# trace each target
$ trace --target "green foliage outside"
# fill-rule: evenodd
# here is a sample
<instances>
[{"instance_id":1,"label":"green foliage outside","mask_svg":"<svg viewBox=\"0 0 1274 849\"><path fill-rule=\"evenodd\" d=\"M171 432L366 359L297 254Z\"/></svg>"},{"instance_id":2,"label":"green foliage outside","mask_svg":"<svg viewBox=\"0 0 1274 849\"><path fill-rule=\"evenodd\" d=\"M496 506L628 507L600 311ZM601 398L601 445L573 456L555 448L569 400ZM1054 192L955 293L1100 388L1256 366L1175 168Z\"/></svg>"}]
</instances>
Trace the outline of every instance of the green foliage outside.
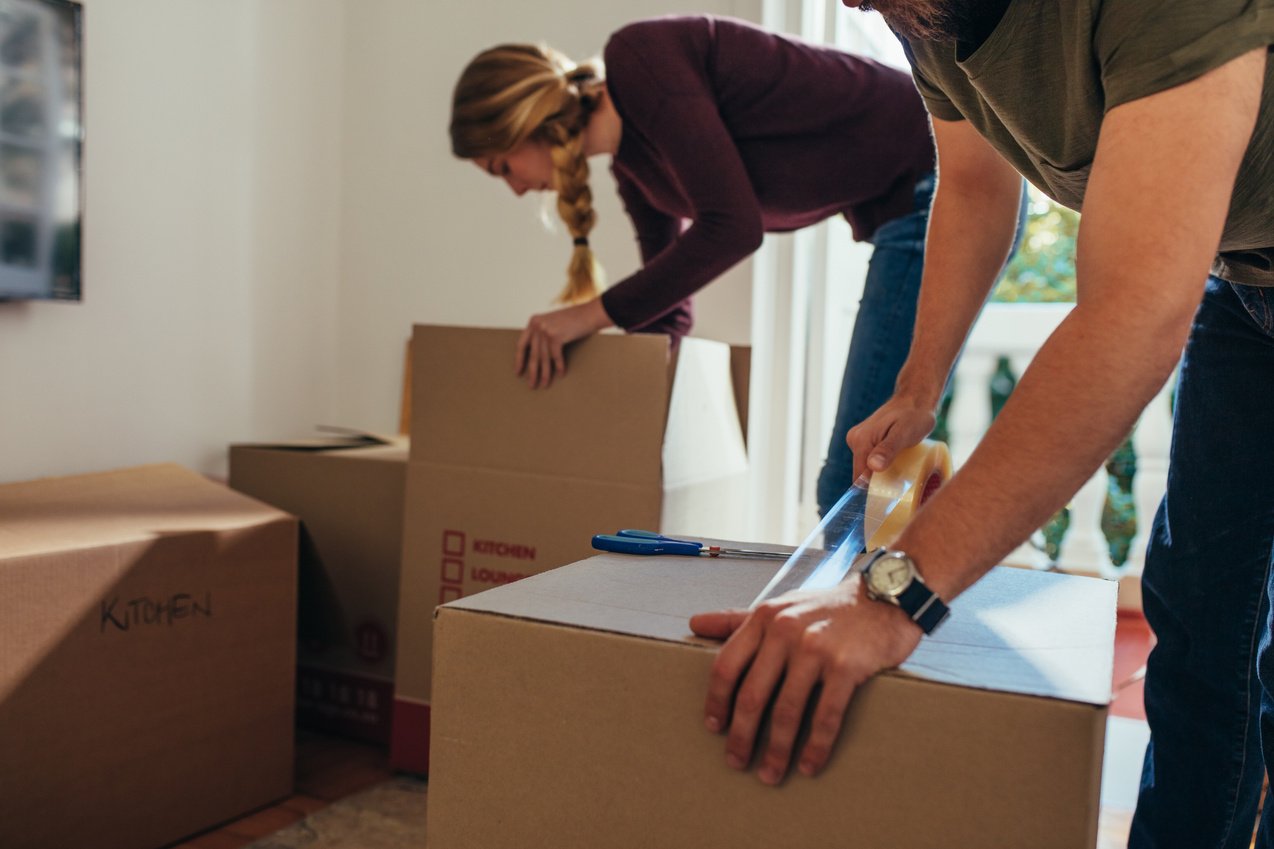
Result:
<instances>
[{"instance_id":1,"label":"green foliage outside","mask_svg":"<svg viewBox=\"0 0 1274 849\"><path fill-rule=\"evenodd\" d=\"M1026 229L1022 244L992 296L992 301L1026 303L1075 302L1075 265L1074 260L1079 221L1079 214L1053 202L1034 187L1029 187L1030 201Z\"/></svg>"}]
</instances>

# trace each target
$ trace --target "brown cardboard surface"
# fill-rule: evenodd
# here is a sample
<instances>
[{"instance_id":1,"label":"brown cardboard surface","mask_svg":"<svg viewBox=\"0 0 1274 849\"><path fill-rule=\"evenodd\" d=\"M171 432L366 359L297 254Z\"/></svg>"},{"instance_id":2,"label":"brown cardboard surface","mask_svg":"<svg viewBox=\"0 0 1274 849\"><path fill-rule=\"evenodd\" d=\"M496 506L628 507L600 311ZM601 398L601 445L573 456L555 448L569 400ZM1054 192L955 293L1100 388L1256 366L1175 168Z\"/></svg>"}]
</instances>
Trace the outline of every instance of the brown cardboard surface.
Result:
<instances>
[{"instance_id":1,"label":"brown cardboard surface","mask_svg":"<svg viewBox=\"0 0 1274 849\"><path fill-rule=\"evenodd\" d=\"M4 755L0 760L0 844L8 849L31 847L158 847L287 795L292 787L292 681L294 661L296 524L292 518L176 466L153 466L100 474L0 486L0 726Z\"/></svg>"},{"instance_id":2,"label":"brown cardboard surface","mask_svg":"<svg viewBox=\"0 0 1274 849\"><path fill-rule=\"evenodd\" d=\"M417 326L412 341L413 406L412 445L406 495L394 738L390 759L397 768L425 771L433 611L435 604L572 562L591 553L591 536L629 528L729 536L739 534L745 516L747 461L732 391L729 347L719 343L686 338L671 359L667 337L602 334L570 347L567 374L546 390L532 390L512 373L512 360L519 331ZM403 756L399 740L410 739L415 755Z\"/></svg>"},{"instance_id":3,"label":"brown cardboard surface","mask_svg":"<svg viewBox=\"0 0 1274 849\"><path fill-rule=\"evenodd\" d=\"M230 486L294 515L301 520L297 720L302 726L379 743L389 742L396 639L404 495L408 449L407 439L398 437L385 444L347 443L316 447L309 441L262 445L237 445L230 448Z\"/></svg>"},{"instance_id":4,"label":"brown cardboard surface","mask_svg":"<svg viewBox=\"0 0 1274 849\"><path fill-rule=\"evenodd\" d=\"M413 338L412 460L586 479L659 484L661 451L672 383L668 338L660 335L595 336L572 345L567 352L567 374L547 390L533 390L512 371L518 330L479 330L457 327L417 326Z\"/></svg>"},{"instance_id":5,"label":"brown cardboard surface","mask_svg":"<svg viewBox=\"0 0 1274 849\"><path fill-rule=\"evenodd\" d=\"M952 603L952 617L933 635L926 637L900 672L930 681L1102 705L1109 704L1113 671L1114 609L1117 586L1109 581L1002 567L997 567ZM601 554L513 585L449 603L449 607L670 641L714 645L691 635L687 621L694 613L725 607L746 607L772 576L777 565L766 561ZM733 546L762 547L752 543L728 543Z\"/></svg>"},{"instance_id":6,"label":"brown cardboard surface","mask_svg":"<svg viewBox=\"0 0 1274 849\"><path fill-rule=\"evenodd\" d=\"M154 535L196 529L214 531L244 527L260 522L262 514L260 506L222 487L210 488L210 481L178 466L159 465L81 476L50 478L0 486L0 549L7 558L152 539ZM163 490L164 499L156 500L156 490Z\"/></svg>"},{"instance_id":7,"label":"brown cardboard surface","mask_svg":"<svg viewBox=\"0 0 1274 849\"><path fill-rule=\"evenodd\" d=\"M433 631L432 611L436 605L516 581L592 554L591 538L600 528L647 527L658 525L660 496L659 488L428 464L412 464L408 472L407 491L415 518L404 526L404 564L418 579L402 581L400 639L413 648L413 662L399 663L396 684L398 695L429 703Z\"/></svg>"},{"instance_id":8,"label":"brown cardboard surface","mask_svg":"<svg viewBox=\"0 0 1274 849\"><path fill-rule=\"evenodd\" d=\"M958 671L970 687L923 679L925 668L882 674L858 690L827 771L814 780L793 774L777 790L725 767L723 738L702 729L703 697L715 647L687 637L684 614L748 601L763 576L752 562L735 571L687 558L601 557L438 608L428 844L433 849L456 847L648 847L836 846L944 849L951 847L1091 847L1095 841L1106 704L1086 704L1101 673L1108 694L1114 623L1113 584L1003 569L992 573L989 592L958 599L954 618L938 632L953 648L918 665ZM1065 697L1028 696L1000 689L1005 669L1018 670L1022 690L1054 690ZM1066 675L1026 673L1027 668L1095 666ZM1053 652L1072 655L1056 665Z\"/></svg>"}]
</instances>

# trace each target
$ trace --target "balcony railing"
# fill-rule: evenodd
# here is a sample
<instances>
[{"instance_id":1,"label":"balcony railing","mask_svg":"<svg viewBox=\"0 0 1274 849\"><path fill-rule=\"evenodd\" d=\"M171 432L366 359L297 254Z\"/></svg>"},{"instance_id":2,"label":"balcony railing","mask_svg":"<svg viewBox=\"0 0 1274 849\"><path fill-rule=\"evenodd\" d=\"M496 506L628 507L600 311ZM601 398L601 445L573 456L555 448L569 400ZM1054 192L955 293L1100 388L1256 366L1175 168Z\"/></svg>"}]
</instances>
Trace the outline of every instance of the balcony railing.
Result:
<instances>
[{"instance_id":1,"label":"balcony railing","mask_svg":"<svg viewBox=\"0 0 1274 849\"><path fill-rule=\"evenodd\" d=\"M1143 413L1129 441L1079 490L1066 509L1028 543L1018 548L1007 560L1017 564L1113 577L1141 574L1147 535L1166 484L1168 451L1171 432L1171 380ZM992 420L993 404L1000 403L1015 378L1024 371L1040 345L1068 314L1071 304L992 304L987 307L971 335L956 372L952 402L946 420L949 442L957 467L968 457Z\"/></svg>"}]
</instances>

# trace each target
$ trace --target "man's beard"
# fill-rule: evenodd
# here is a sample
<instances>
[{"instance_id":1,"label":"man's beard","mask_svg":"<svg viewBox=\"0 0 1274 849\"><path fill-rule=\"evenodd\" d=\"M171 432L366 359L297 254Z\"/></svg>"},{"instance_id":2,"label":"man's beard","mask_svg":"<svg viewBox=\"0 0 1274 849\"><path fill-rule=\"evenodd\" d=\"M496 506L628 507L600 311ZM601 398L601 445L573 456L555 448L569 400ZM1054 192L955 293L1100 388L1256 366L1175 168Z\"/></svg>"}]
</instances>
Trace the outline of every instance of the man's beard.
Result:
<instances>
[{"instance_id":1,"label":"man's beard","mask_svg":"<svg viewBox=\"0 0 1274 849\"><path fill-rule=\"evenodd\" d=\"M864 0L858 8L863 11L879 11L891 28L905 37L923 41L946 42L953 41L958 37L960 24L957 16L953 12L951 0Z\"/></svg>"}]
</instances>

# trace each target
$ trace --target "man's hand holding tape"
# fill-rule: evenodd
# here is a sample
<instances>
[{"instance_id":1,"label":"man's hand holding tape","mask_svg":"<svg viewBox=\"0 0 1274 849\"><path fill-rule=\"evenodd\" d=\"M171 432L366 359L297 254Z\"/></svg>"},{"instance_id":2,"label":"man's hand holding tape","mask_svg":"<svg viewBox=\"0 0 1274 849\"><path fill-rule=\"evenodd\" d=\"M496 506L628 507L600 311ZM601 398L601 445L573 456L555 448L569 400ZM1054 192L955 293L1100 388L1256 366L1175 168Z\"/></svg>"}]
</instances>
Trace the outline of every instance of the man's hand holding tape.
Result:
<instances>
[{"instance_id":1,"label":"man's hand holding tape","mask_svg":"<svg viewBox=\"0 0 1274 849\"><path fill-rule=\"evenodd\" d=\"M1067 501L1118 445L1179 360L1226 218L1231 188L1258 113L1266 51L1245 54L1183 85L1117 106L1105 114L1086 191L1077 260L1078 304L1041 348L1002 412L962 469L927 502L893 546L909 555L926 585L948 602L983 575ZM797 731L811 694L818 693L808 742L796 756L800 772L813 775L825 766L855 688L875 673L902 663L920 642L921 630L900 608L867 599L858 580L832 590L790 594L748 611L721 611L692 617L691 628L703 637L728 638L713 667L704 716L708 729L727 734L726 761L739 770L751 765L761 715L775 694L768 749L756 759L760 778L778 784L791 764ZM940 176L932 213L915 339L891 400L847 436L853 454L873 470L885 469L896 453L927 436L947 373L1011 244L1020 177L967 122L933 120Z\"/></svg>"}]
</instances>

